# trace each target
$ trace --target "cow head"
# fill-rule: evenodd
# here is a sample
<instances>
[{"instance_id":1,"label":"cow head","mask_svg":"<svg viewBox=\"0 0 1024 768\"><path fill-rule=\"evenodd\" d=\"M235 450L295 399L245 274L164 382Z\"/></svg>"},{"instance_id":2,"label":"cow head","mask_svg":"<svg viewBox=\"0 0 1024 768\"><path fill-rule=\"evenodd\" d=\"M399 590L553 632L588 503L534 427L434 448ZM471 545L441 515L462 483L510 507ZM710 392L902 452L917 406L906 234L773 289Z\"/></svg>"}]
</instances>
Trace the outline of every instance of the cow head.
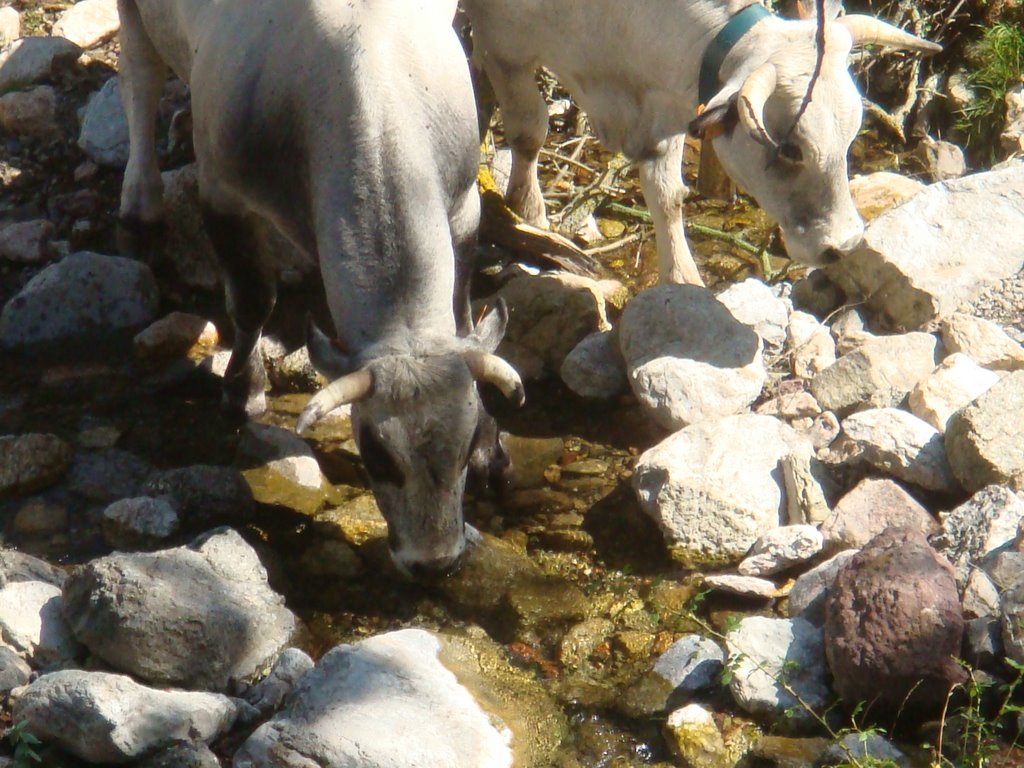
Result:
<instances>
[{"instance_id":1,"label":"cow head","mask_svg":"<svg viewBox=\"0 0 1024 768\"><path fill-rule=\"evenodd\" d=\"M848 69L848 59L852 46L874 44L932 53L942 48L871 17L853 15L826 22L826 45L821 71L806 109L800 114L817 63L816 21L778 21L762 40L768 57L748 57L733 65L724 85L691 126L691 132L714 137L714 148L726 171L780 224L790 256L811 266L831 263L860 244L864 226L853 204L848 184L847 153L862 124L862 99ZM723 69L731 67L728 58Z\"/></svg>"},{"instance_id":2,"label":"cow head","mask_svg":"<svg viewBox=\"0 0 1024 768\"><path fill-rule=\"evenodd\" d=\"M507 311L503 302L485 316L470 335L420 349L371 355L364 365L353 371L346 356L337 351L324 335L311 326L307 345L315 367L337 379L312 398L297 422L300 433L326 413L342 404L351 403L353 431L378 505L387 522L389 546L394 563L406 574L417 576L449 573L456 567L466 545L462 505L468 464L482 452L492 456L494 447L481 444L498 438L491 419L481 407L476 382L494 383L517 407L524 402L524 389L517 372L494 353L507 324Z\"/></svg>"}]
</instances>

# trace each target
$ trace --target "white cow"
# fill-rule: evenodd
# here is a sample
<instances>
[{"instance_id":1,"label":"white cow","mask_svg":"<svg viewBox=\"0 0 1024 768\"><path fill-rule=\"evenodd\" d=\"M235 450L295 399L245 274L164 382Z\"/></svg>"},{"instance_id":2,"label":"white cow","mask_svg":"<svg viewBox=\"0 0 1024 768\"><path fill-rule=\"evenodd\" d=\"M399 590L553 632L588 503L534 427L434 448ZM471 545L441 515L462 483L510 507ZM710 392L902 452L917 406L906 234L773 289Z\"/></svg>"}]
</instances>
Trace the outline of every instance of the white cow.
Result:
<instances>
[{"instance_id":1,"label":"white cow","mask_svg":"<svg viewBox=\"0 0 1024 768\"><path fill-rule=\"evenodd\" d=\"M535 84L535 72L541 64L555 73L586 112L602 144L639 162L640 183L655 225L661 281L703 284L684 238L682 213L685 188L680 174L687 127L710 138L726 171L781 225L789 255L811 266L835 260L862 240L863 225L851 201L847 175L846 153L862 122L861 99L846 65L851 46L872 43L930 53L941 48L868 16L847 16L828 23L823 67L805 114L795 121L816 64L815 20L785 20L771 15L751 0L462 0L473 25L474 57L489 77L498 100L513 159L507 197L510 206L530 222L544 226L545 210L536 172L538 154L546 135L547 111Z\"/></svg>"},{"instance_id":2,"label":"white cow","mask_svg":"<svg viewBox=\"0 0 1024 768\"><path fill-rule=\"evenodd\" d=\"M379 505L388 523L392 555L399 566L414 572L446 572L456 563L466 544L461 505L468 464L482 433L495 433L480 406L475 380L491 381L517 403L523 400L522 384L512 367L492 354L504 331L506 312L498 306L472 330L462 268L474 250L479 213L475 108L466 59L451 25L457 0L118 0L121 19L122 90L132 142L119 211L125 221L155 222L162 215L161 186L154 145L154 116L168 65L191 87L195 147L204 220L224 272L227 307L236 331L225 381L225 405L238 416L262 409L265 375L256 344L276 298L272 264L259 260L250 224L256 216L271 222L301 250L319 261L330 312L346 354L332 354L329 364L340 378L313 399L300 419L300 430L337 405L352 402L355 433Z\"/></svg>"}]
</instances>

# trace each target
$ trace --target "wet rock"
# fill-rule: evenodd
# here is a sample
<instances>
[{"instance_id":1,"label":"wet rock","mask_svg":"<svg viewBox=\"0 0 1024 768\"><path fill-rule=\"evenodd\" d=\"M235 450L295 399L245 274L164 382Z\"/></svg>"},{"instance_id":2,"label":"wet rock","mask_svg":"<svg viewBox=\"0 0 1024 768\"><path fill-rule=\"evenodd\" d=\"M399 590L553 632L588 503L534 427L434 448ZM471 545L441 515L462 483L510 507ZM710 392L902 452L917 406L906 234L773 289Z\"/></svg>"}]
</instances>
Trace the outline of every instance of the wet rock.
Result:
<instances>
[{"instance_id":1,"label":"wet rock","mask_svg":"<svg viewBox=\"0 0 1024 768\"><path fill-rule=\"evenodd\" d=\"M60 37L46 37L32 36L16 40L8 47L0 51L0 94L38 82L49 77L59 69L77 60L82 50L72 42Z\"/></svg>"},{"instance_id":2,"label":"wet rock","mask_svg":"<svg viewBox=\"0 0 1024 768\"><path fill-rule=\"evenodd\" d=\"M1018 538L1020 528L1024 523L1024 503L1017 494L1003 486L991 485L977 492L968 500L950 512L939 513L942 526L941 534L932 539L932 543L953 565L959 587L963 590L972 567L990 561L998 552L1012 549Z\"/></svg>"},{"instance_id":3,"label":"wet rock","mask_svg":"<svg viewBox=\"0 0 1024 768\"><path fill-rule=\"evenodd\" d=\"M329 526L336 531L344 541L358 551L371 547L376 544L383 542L387 535L387 524L380 512L371 493L364 493L349 500L340 506L319 512L315 518L318 523Z\"/></svg>"},{"instance_id":4,"label":"wet rock","mask_svg":"<svg viewBox=\"0 0 1024 768\"><path fill-rule=\"evenodd\" d=\"M558 463L564 453L564 443L562 438L536 438L508 435L503 438L503 443L512 460L512 470L511 483L514 488L536 488L546 484L545 474L549 467Z\"/></svg>"},{"instance_id":5,"label":"wet rock","mask_svg":"<svg viewBox=\"0 0 1024 768\"><path fill-rule=\"evenodd\" d=\"M825 631L826 651L836 690L850 708L865 702L867 715L876 718L900 714L901 722L940 713L950 685L964 682L966 674L956 662L961 649L964 626L952 565L930 547L921 533L909 528L889 529L871 541L841 569L827 599Z\"/></svg>"},{"instance_id":6,"label":"wet rock","mask_svg":"<svg viewBox=\"0 0 1024 768\"><path fill-rule=\"evenodd\" d=\"M915 386L935 368L938 341L932 334L913 333L893 336L877 337L865 341L855 350L845 355L811 381L811 391L822 408L844 415L862 406L879 407L896 406Z\"/></svg>"},{"instance_id":7,"label":"wet rock","mask_svg":"<svg viewBox=\"0 0 1024 768\"><path fill-rule=\"evenodd\" d=\"M333 538L314 542L302 555L301 566L306 573L316 577L337 580L346 580L354 578L360 575L366 570L362 560L348 543Z\"/></svg>"},{"instance_id":8,"label":"wet rock","mask_svg":"<svg viewBox=\"0 0 1024 768\"><path fill-rule=\"evenodd\" d=\"M244 427L237 451L236 463L244 467L261 466L276 472L284 479L306 488L320 490L326 481L310 446L301 438L293 432L279 427L251 422Z\"/></svg>"},{"instance_id":9,"label":"wet rock","mask_svg":"<svg viewBox=\"0 0 1024 768\"><path fill-rule=\"evenodd\" d=\"M889 479L865 478L839 500L829 517L821 526L821 532L830 551L861 548L877 535L889 527L914 527L926 536L939 531L939 524L927 509L896 483Z\"/></svg>"},{"instance_id":10,"label":"wet rock","mask_svg":"<svg viewBox=\"0 0 1024 768\"><path fill-rule=\"evenodd\" d=\"M102 526L104 537L112 546L123 549L131 549L148 547L172 536L180 528L180 520L177 512L166 497L138 497L119 500L110 505L103 511Z\"/></svg>"},{"instance_id":11,"label":"wet rock","mask_svg":"<svg viewBox=\"0 0 1024 768\"><path fill-rule=\"evenodd\" d=\"M878 732L848 733L840 738L823 753L817 765L828 766L834 765L857 764L855 761L882 763L897 768L910 768L913 764L907 756Z\"/></svg>"},{"instance_id":12,"label":"wet rock","mask_svg":"<svg viewBox=\"0 0 1024 768\"><path fill-rule=\"evenodd\" d=\"M0 589L11 583L31 581L39 581L59 587L63 584L65 573L61 570L40 559L12 549L0 549Z\"/></svg>"},{"instance_id":13,"label":"wet rock","mask_svg":"<svg viewBox=\"0 0 1024 768\"><path fill-rule=\"evenodd\" d=\"M782 688L782 679L811 709L820 714L829 705L830 697L821 629L802 619L777 619L755 616L745 618L726 635L728 663L734 672L728 686L738 705L751 714L780 718L787 710L793 713L789 721L795 724L806 724L813 718L793 695Z\"/></svg>"},{"instance_id":14,"label":"wet rock","mask_svg":"<svg viewBox=\"0 0 1024 768\"><path fill-rule=\"evenodd\" d=\"M6 584L0 591L0 640L36 668L51 668L63 665L74 659L81 649L75 641L61 612L60 588L48 583L35 581L19 581Z\"/></svg>"},{"instance_id":15,"label":"wet rock","mask_svg":"<svg viewBox=\"0 0 1024 768\"><path fill-rule=\"evenodd\" d=\"M961 602L964 617L969 619L999 615L1001 603L999 589L981 568L971 568L964 587Z\"/></svg>"},{"instance_id":16,"label":"wet rock","mask_svg":"<svg viewBox=\"0 0 1024 768\"><path fill-rule=\"evenodd\" d=\"M1001 617L1002 623L1002 640L1005 648L1006 656L1021 664L1024 664L1024 582L1020 582L1018 586L1003 596Z\"/></svg>"},{"instance_id":17,"label":"wet rock","mask_svg":"<svg viewBox=\"0 0 1024 768\"><path fill-rule=\"evenodd\" d=\"M78 145L89 158L100 166L118 169L124 168L128 159L129 143L127 118L121 99L118 83L118 76L108 79L101 89L89 99L82 118L81 129L78 140Z\"/></svg>"},{"instance_id":18,"label":"wet rock","mask_svg":"<svg viewBox=\"0 0 1024 768\"><path fill-rule=\"evenodd\" d=\"M69 472L67 484L70 491L97 502L108 503L124 498L132 497L139 494L147 478L153 470L152 465L132 453L118 449L105 449L96 451L80 452L76 455Z\"/></svg>"},{"instance_id":19,"label":"wet rock","mask_svg":"<svg viewBox=\"0 0 1024 768\"><path fill-rule=\"evenodd\" d=\"M505 611L510 614L516 637L532 640L543 638L547 633L583 619L590 613L590 605L585 595L574 585L561 579L535 578L517 581L510 586L504 595Z\"/></svg>"},{"instance_id":20,"label":"wet rock","mask_svg":"<svg viewBox=\"0 0 1024 768\"><path fill-rule=\"evenodd\" d=\"M999 375L980 366L965 354L958 352L948 357L927 377L918 383L908 398L908 404L912 413L928 423L940 432L945 432L947 423L954 413L970 403L993 386L1000 379Z\"/></svg>"},{"instance_id":21,"label":"wet rock","mask_svg":"<svg viewBox=\"0 0 1024 768\"><path fill-rule=\"evenodd\" d=\"M4 47L21 37L21 23L19 11L11 6L6 6L0 9L0 48Z\"/></svg>"},{"instance_id":22,"label":"wet rock","mask_svg":"<svg viewBox=\"0 0 1024 768\"><path fill-rule=\"evenodd\" d=\"M1024 82L1008 90L1005 96L1006 115L1003 130L1000 135L1000 144L1002 148L1008 155L1024 153Z\"/></svg>"},{"instance_id":23,"label":"wet rock","mask_svg":"<svg viewBox=\"0 0 1024 768\"><path fill-rule=\"evenodd\" d=\"M45 268L30 280L4 307L0 315L0 346L13 350L31 349L39 345L58 345L65 349L75 348L79 354L96 352L95 345L115 343L118 332L131 331L153 320L159 300L158 289L152 273L146 265L129 259L79 251Z\"/></svg>"},{"instance_id":24,"label":"wet rock","mask_svg":"<svg viewBox=\"0 0 1024 768\"><path fill-rule=\"evenodd\" d=\"M786 520L790 525L809 524L817 524L826 519L830 513L824 490L825 472L824 465L810 454L809 450L799 448L781 460L780 467L784 483L786 504Z\"/></svg>"},{"instance_id":25,"label":"wet rock","mask_svg":"<svg viewBox=\"0 0 1024 768\"><path fill-rule=\"evenodd\" d=\"M1017 371L1005 377L973 402L953 415L947 423L946 444L950 464L957 478L968 491L975 491L991 484L1005 484L1024 472L1024 426L1019 419L1008 419L1006 415L1024 412L1024 371Z\"/></svg>"},{"instance_id":26,"label":"wet rock","mask_svg":"<svg viewBox=\"0 0 1024 768\"><path fill-rule=\"evenodd\" d=\"M710 589L746 598L765 599L773 599L779 595L779 590L772 581L756 577L731 574L709 574L704 577L704 584Z\"/></svg>"},{"instance_id":27,"label":"wet rock","mask_svg":"<svg viewBox=\"0 0 1024 768\"><path fill-rule=\"evenodd\" d=\"M684 765L693 768L729 768L736 765L738 755L732 754L728 749L711 712L698 704L689 704L671 713L664 726L666 740L670 749Z\"/></svg>"},{"instance_id":28,"label":"wet rock","mask_svg":"<svg viewBox=\"0 0 1024 768\"><path fill-rule=\"evenodd\" d=\"M645 717L665 710L669 705L670 700L686 700L696 693L717 686L725 656L724 652L714 640L694 634L684 636L675 641L656 661L653 668L625 691L622 702L624 712L630 717Z\"/></svg>"},{"instance_id":29,"label":"wet rock","mask_svg":"<svg viewBox=\"0 0 1024 768\"><path fill-rule=\"evenodd\" d=\"M959 486L950 467L942 437L933 427L909 413L893 408L878 408L854 414L843 421L843 431L857 446L868 463L904 481L928 490L943 491L955 491Z\"/></svg>"},{"instance_id":30,"label":"wet rock","mask_svg":"<svg viewBox=\"0 0 1024 768\"><path fill-rule=\"evenodd\" d=\"M750 751L750 756L758 758L775 768L806 768L810 766L817 766L817 760L829 744L826 739L818 737L796 737L773 735L760 735Z\"/></svg>"},{"instance_id":31,"label":"wet rock","mask_svg":"<svg viewBox=\"0 0 1024 768\"><path fill-rule=\"evenodd\" d=\"M17 91L0 96L0 128L13 135L30 137L49 138L55 135L57 131L56 115L57 107L57 93L51 86L41 85L26 91Z\"/></svg>"},{"instance_id":32,"label":"wet rock","mask_svg":"<svg viewBox=\"0 0 1024 768\"><path fill-rule=\"evenodd\" d=\"M795 376L807 379L813 379L837 360L835 343L827 326L812 315L804 312L796 311L789 316L787 331L788 352L791 357L791 368Z\"/></svg>"},{"instance_id":33,"label":"wet rock","mask_svg":"<svg viewBox=\"0 0 1024 768\"><path fill-rule=\"evenodd\" d=\"M29 681L33 670L13 649L0 644L0 699L5 700L13 689L26 685Z\"/></svg>"},{"instance_id":34,"label":"wet rock","mask_svg":"<svg viewBox=\"0 0 1024 768\"><path fill-rule=\"evenodd\" d=\"M838 553L828 560L816 566L796 579L789 593L787 602L789 618L802 618L816 626L825 626L825 602L830 589L838 573L858 550L848 549Z\"/></svg>"},{"instance_id":35,"label":"wet rock","mask_svg":"<svg viewBox=\"0 0 1024 768\"><path fill-rule=\"evenodd\" d=\"M934 182L941 182L959 178L965 174L967 169L965 157L962 149L951 142L940 140L935 140L930 137L925 136L918 145L914 154L924 163L926 175Z\"/></svg>"},{"instance_id":36,"label":"wet rock","mask_svg":"<svg viewBox=\"0 0 1024 768\"><path fill-rule=\"evenodd\" d=\"M17 533L27 536L43 537L60 533L66 529L68 521L68 510L64 504L41 497L36 497L19 506L13 521L13 528Z\"/></svg>"},{"instance_id":37,"label":"wet rock","mask_svg":"<svg viewBox=\"0 0 1024 768\"><path fill-rule=\"evenodd\" d=\"M559 646L559 659L563 666L571 670L585 667L594 651L614 633L615 627L611 621L603 618L591 618L583 621L569 628L564 634Z\"/></svg>"},{"instance_id":38,"label":"wet rock","mask_svg":"<svg viewBox=\"0 0 1024 768\"><path fill-rule=\"evenodd\" d=\"M620 346L634 393L657 423L667 429L676 430L693 423L740 412L752 403L760 393L766 377L759 336L749 327L739 322L704 288L685 285L664 285L642 292L626 306L619 328Z\"/></svg>"},{"instance_id":39,"label":"wet rock","mask_svg":"<svg viewBox=\"0 0 1024 768\"><path fill-rule=\"evenodd\" d=\"M962 313L955 313L942 322L941 331L943 343L949 353L959 352L965 354L985 369L1011 371L1024 368L1024 347L1009 337L1000 325L989 320Z\"/></svg>"},{"instance_id":40,"label":"wet rock","mask_svg":"<svg viewBox=\"0 0 1024 768\"><path fill-rule=\"evenodd\" d=\"M9 435L0 437L0 498L23 495L48 487L61 479L68 469L72 454L71 447L55 435L43 434L27 434L23 435Z\"/></svg>"},{"instance_id":41,"label":"wet rock","mask_svg":"<svg viewBox=\"0 0 1024 768\"><path fill-rule=\"evenodd\" d=\"M312 670L315 665L313 660L304 652L297 648L287 648L277 659L267 675L245 693L245 700L258 709L262 715L267 715L279 708L303 675Z\"/></svg>"},{"instance_id":42,"label":"wet rock","mask_svg":"<svg viewBox=\"0 0 1024 768\"><path fill-rule=\"evenodd\" d=\"M850 180L850 191L856 208L865 222L869 222L890 209L897 207L925 189L926 185L917 180L891 172L880 171L868 174L856 176Z\"/></svg>"},{"instance_id":43,"label":"wet rock","mask_svg":"<svg viewBox=\"0 0 1024 768\"><path fill-rule=\"evenodd\" d=\"M161 750L150 756L133 764L133 768L221 768L221 764L217 757L207 745L201 742L183 742Z\"/></svg>"},{"instance_id":44,"label":"wet rock","mask_svg":"<svg viewBox=\"0 0 1024 768\"><path fill-rule=\"evenodd\" d=\"M523 765L545 765L560 736L552 705L536 689L510 670L496 670L489 666L490 653L480 655L473 644L453 638L443 638L418 629L407 629L332 648L299 682L285 709L255 731L234 756L235 768L251 768L305 764L358 765L362 768L422 764L451 766L510 766L517 757ZM508 688L514 676L517 686L530 686L526 694ZM503 708L498 701L503 694L511 699Z\"/></svg>"},{"instance_id":45,"label":"wet rock","mask_svg":"<svg viewBox=\"0 0 1024 768\"><path fill-rule=\"evenodd\" d=\"M186 546L154 553L138 554L116 553L75 569L67 578L63 592L64 612L77 638L109 666L151 683L223 690L231 679L244 679L258 672L285 647L295 629L296 621L281 597L268 588L266 573L254 550L231 529L218 529Z\"/></svg>"},{"instance_id":46,"label":"wet rock","mask_svg":"<svg viewBox=\"0 0 1024 768\"><path fill-rule=\"evenodd\" d=\"M509 321L503 342L519 346L538 357L543 363L546 372L557 374L564 360L576 345L593 332L610 330L603 291L596 281L579 276L563 274L550 274L538 276L528 275L516 278L505 284L497 294L481 301L492 307L502 297L509 307Z\"/></svg>"},{"instance_id":47,"label":"wet rock","mask_svg":"<svg viewBox=\"0 0 1024 768\"><path fill-rule=\"evenodd\" d=\"M747 556L738 566L738 570L741 575L762 577L775 574L814 558L823 548L823 536L814 525L801 524L778 527L763 533L753 544Z\"/></svg>"},{"instance_id":48,"label":"wet rock","mask_svg":"<svg viewBox=\"0 0 1024 768\"><path fill-rule=\"evenodd\" d=\"M120 27L116 0L81 0L62 13L53 27L52 34L64 37L84 49L92 48L114 37Z\"/></svg>"},{"instance_id":49,"label":"wet rock","mask_svg":"<svg viewBox=\"0 0 1024 768\"><path fill-rule=\"evenodd\" d=\"M133 348L137 357L146 360L202 356L204 351L212 350L219 343L219 334L213 323L199 316L181 312L173 312L158 320L136 335L133 340Z\"/></svg>"},{"instance_id":50,"label":"wet rock","mask_svg":"<svg viewBox=\"0 0 1024 768\"><path fill-rule=\"evenodd\" d=\"M142 488L143 493L152 496L168 496L184 521L196 522L243 518L251 511L253 503L252 491L240 472L232 468L212 465L196 465L151 474Z\"/></svg>"},{"instance_id":51,"label":"wet rock","mask_svg":"<svg viewBox=\"0 0 1024 768\"><path fill-rule=\"evenodd\" d=\"M46 261L51 255L50 242L54 233L54 225L44 218L30 221L14 223L0 227L0 259L20 263L34 264Z\"/></svg>"},{"instance_id":52,"label":"wet rock","mask_svg":"<svg viewBox=\"0 0 1024 768\"><path fill-rule=\"evenodd\" d=\"M866 229L864 244L828 272L850 295L860 292L869 297L869 303L899 327L913 329L950 315L987 285L1018 273L1024 264L1024 242L1008 242L1004 233L1020 231L1024 224L1024 163L1016 162L995 171L980 173L950 182L933 185L899 207L879 216Z\"/></svg>"},{"instance_id":53,"label":"wet rock","mask_svg":"<svg viewBox=\"0 0 1024 768\"><path fill-rule=\"evenodd\" d=\"M187 739L208 742L230 729L238 713L239 703L219 694L155 690L138 684L125 675L69 670L44 675L22 691L14 703L13 713L17 721L26 721L28 730L46 743L54 745L88 762L104 764L123 763Z\"/></svg>"},{"instance_id":54,"label":"wet rock","mask_svg":"<svg viewBox=\"0 0 1024 768\"><path fill-rule=\"evenodd\" d=\"M780 298L762 281L755 278L749 278L741 282L732 284L714 297L740 322L753 328L769 347L779 349L786 341L790 307L787 302Z\"/></svg>"},{"instance_id":55,"label":"wet rock","mask_svg":"<svg viewBox=\"0 0 1024 768\"><path fill-rule=\"evenodd\" d=\"M779 525L784 493L776 477L780 459L792 452L796 434L783 423L770 417L748 414L695 424L676 433L642 455L638 461L632 482L643 510L657 522L677 556L692 562L732 562L742 557L760 534Z\"/></svg>"},{"instance_id":56,"label":"wet rock","mask_svg":"<svg viewBox=\"0 0 1024 768\"><path fill-rule=\"evenodd\" d=\"M598 331L587 336L567 355L560 369L560 377L571 390L582 397L601 399L610 399L627 391L629 386L617 340L617 336L611 332Z\"/></svg>"}]
</instances>

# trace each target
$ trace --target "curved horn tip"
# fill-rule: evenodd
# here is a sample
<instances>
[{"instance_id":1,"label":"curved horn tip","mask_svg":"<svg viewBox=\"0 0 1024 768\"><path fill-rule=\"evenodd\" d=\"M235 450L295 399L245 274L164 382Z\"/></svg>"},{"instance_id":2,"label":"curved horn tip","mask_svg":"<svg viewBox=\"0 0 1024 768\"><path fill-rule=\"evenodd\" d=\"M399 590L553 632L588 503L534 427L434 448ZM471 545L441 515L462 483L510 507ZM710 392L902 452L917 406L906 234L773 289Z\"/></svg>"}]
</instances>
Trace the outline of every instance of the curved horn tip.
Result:
<instances>
[{"instance_id":1,"label":"curved horn tip","mask_svg":"<svg viewBox=\"0 0 1024 768\"><path fill-rule=\"evenodd\" d=\"M309 404L301 413L297 421L296 430L299 435L304 435L310 427L322 418L323 413L320 407L315 404Z\"/></svg>"}]
</instances>

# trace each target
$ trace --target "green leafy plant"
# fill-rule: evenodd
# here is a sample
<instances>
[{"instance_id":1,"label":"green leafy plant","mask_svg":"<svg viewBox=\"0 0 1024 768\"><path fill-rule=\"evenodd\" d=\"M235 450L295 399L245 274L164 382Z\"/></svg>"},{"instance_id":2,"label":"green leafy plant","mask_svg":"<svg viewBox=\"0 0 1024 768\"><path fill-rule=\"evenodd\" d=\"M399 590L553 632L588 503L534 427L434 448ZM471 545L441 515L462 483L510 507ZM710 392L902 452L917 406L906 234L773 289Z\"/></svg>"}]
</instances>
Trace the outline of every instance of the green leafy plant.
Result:
<instances>
[{"instance_id":1,"label":"green leafy plant","mask_svg":"<svg viewBox=\"0 0 1024 768\"><path fill-rule=\"evenodd\" d=\"M963 109L957 128L965 133L968 146L990 155L990 159L994 158L1005 118L1005 99L1007 92L1024 78L1024 29L1004 22L998 22L984 31L979 41L969 48L967 55L968 71L968 83L973 91L973 101Z\"/></svg>"},{"instance_id":2,"label":"green leafy plant","mask_svg":"<svg viewBox=\"0 0 1024 768\"><path fill-rule=\"evenodd\" d=\"M6 737L13 750L13 768L26 768L41 763L41 757L35 749L42 745L38 738L28 731L26 721L22 721L11 726L6 733Z\"/></svg>"}]
</instances>

